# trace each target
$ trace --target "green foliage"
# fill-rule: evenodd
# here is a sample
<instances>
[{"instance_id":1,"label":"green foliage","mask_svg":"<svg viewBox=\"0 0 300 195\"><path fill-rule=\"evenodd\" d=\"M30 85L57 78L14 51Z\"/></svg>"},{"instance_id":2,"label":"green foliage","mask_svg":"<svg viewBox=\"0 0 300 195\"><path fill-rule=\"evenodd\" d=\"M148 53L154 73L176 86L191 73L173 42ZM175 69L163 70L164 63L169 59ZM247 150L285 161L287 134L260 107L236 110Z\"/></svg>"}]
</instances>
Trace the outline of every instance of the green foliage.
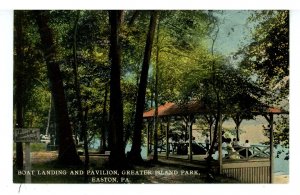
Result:
<instances>
[{"instance_id":1,"label":"green foliage","mask_svg":"<svg viewBox=\"0 0 300 195\"><path fill-rule=\"evenodd\" d=\"M208 62L210 55L207 48L204 43L206 42L210 29L208 24L211 18L203 11L162 11L160 18L160 25L158 41L154 47L154 52L158 52L158 61L154 54L152 62L156 62L153 68L153 74L154 76L158 65L159 67L159 80L158 85L159 101L161 104L167 101L178 101L181 97L182 90L184 86L185 79L189 79L190 70L203 66Z\"/></svg>"},{"instance_id":2,"label":"green foliage","mask_svg":"<svg viewBox=\"0 0 300 195\"><path fill-rule=\"evenodd\" d=\"M40 128L43 134L47 124L47 114L50 106L49 101L50 96L49 89L47 83L47 77L46 70L40 50L39 37L35 23L32 17L32 12L28 11L23 11L22 26L22 33L23 39L22 46L22 50L24 57L22 60L22 67L15 68L16 71L14 77L14 93L16 96L16 80L18 76L22 78L22 84L24 88L23 100L24 112L24 127L31 127ZM14 55L16 56L16 51L14 51ZM17 97L14 97L14 101L15 101Z\"/></svg>"},{"instance_id":3,"label":"green foliage","mask_svg":"<svg viewBox=\"0 0 300 195\"><path fill-rule=\"evenodd\" d=\"M49 91L45 89L41 86L32 89L27 103L25 107L26 112L26 116L24 120L25 125L26 127L30 127L41 128L41 133L45 133L44 131L46 128L47 124L48 112L50 104L50 99L51 95Z\"/></svg>"},{"instance_id":4,"label":"green foliage","mask_svg":"<svg viewBox=\"0 0 300 195\"><path fill-rule=\"evenodd\" d=\"M288 115L281 115L275 119L274 122L274 145L277 150L277 156L276 154L277 159L282 153L285 153L285 160L289 160L289 130L290 132L289 125L289 119ZM269 125L268 127L264 129L264 134L269 138L270 138L269 129ZM268 141L264 144L269 144L270 142Z\"/></svg>"},{"instance_id":5,"label":"green foliage","mask_svg":"<svg viewBox=\"0 0 300 195\"><path fill-rule=\"evenodd\" d=\"M275 123L274 140L274 144L279 145L283 146L281 147L289 148L289 117L285 115L282 115Z\"/></svg>"},{"instance_id":6,"label":"green foliage","mask_svg":"<svg viewBox=\"0 0 300 195\"><path fill-rule=\"evenodd\" d=\"M155 38L150 66L145 109L149 109L154 98L155 73L159 68L158 91L160 105L168 101L177 102L184 102L192 100L203 101L215 114L217 109L221 108L223 113L243 113L245 118L252 118L248 109L258 105L258 101L271 102L278 102L288 96L289 46L289 27L289 11L257 11L250 20L255 26L251 43L242 50L243 60L239 66L232 65L223 54L213 52L213 46L209 45L218 32L218 22L212 11L165 11L161 10L159 20L159 30ZM54 32L55 45L58 52L56 57L63 75L64 88L67 100L69 113L73 127L73 131L78 133L78 116L77 99L74 86L73 57L74 25L78 14L77 44L78 78L82 99L82 104L85 111L89 136L100 136L103 123L102 115L104 107L105 86L110 82L109 40L110 30L107 11L59 11L50 11L50 25ZM124 106L124 122L125 140L131 140L138 84L150 15L148 11L129 10L124 12L120 33L121 55L121 79L122 99ZM40 40L33 17L36 11L24 11L24 41L23 45L24 55L22 76L26 85L24 105L26 105L24 114L26 126L40 127L43 132L46 127L49 108L49 101L50 95L45 64L41 54L40 45ZM276 140L288 146L288 119L283 119L277 126ZM109 110L109 97L105 110Z\"/></svg>"},{"instance_id":7,"label":"green foliage","mask_svg":"<svg viewBox=\"0 0 300 195\"><path fill-rule=\"evenodd\" d=\"M289 92L288 90L289 86L288 79L289 81L289 11L256 11L250 19L251 22L255 22L256 24L252 37L253 41L243 50L244 57L243 66L251 71L255 71L262 86L263 86L271 93L268 97L270 103L279 103L283 99L287 97Z\"/></svg>"},{"instance_id":8,"label":"green foliage","mask_svg":"<svg viewBox=\"0 0 300 195\"><path fill-rule=\"evenodd\" d=\"M238 69L236 69L228 65L224 65L225 61L219 60L218 64L215 64L215 71L208 69L202 69L196 68L189 71L185 77L183 98L187 100L193 100L202 101L214 114L219 106L222 108L223 113L232 114L239 112L245 113L246 112L250 112L252 108L259 105L259 99L264 93L264 91L248 77L242 74L242 72ZM219 97L220 105L217 104L217 94Z\"/></svg>"},{"instance_id":9,"label":"green foliage","mask_svg":"<svg viewBox=\"0 0 300 195\"><path fill-rule=\"evenodd\" d=\"M249 20L255 24L255 26L252 37L252 41L242 52L244 59L242 62L242 67L252 72L252 76L255 72L258 83L268 92L263 100L269 104L278 105L288 110L289 82L289 11L283 10L278 11L256 11ZM275 142L288 148L289 142L289 122L288 118L284 117L277 123L275 134Z\"/></svg>"}]
</instances>

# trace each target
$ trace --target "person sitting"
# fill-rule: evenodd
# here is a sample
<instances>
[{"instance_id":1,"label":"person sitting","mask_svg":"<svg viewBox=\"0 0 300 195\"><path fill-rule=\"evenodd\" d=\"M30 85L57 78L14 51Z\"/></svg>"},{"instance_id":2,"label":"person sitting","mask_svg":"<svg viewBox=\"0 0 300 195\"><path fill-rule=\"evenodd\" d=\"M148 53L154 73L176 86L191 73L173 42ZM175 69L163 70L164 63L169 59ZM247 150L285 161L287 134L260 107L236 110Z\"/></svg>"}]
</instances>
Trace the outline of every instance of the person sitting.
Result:
<instances>
[{"instance_id":1,"label":"person sitting","mask_svg":"<svg viewBox=\"0 0 300 195\"><path fill-rule=\"evenodd\" d=\"M183 135L181 135L179 141L177 149L177 155L186 155L188 151L187 149L187 145L185 143Z\"/></svg>"},{"instance_id":2,"label":"person sitting","mask_svg":"<svg viewBox=\"0 0 300 195\"><path fill-rule=\"evenodd\" d=\"M230 137L228 140L228 138L224 138L222 145L222 156L224 157L228 156L229 152L228 154L228 148L232 147L230 143L231 141Z\"/></svg>"},{"instance_id":3,"label":"person sitting","mask_svg":"<svg viewBox=\"0 0 300 195\"><path fill-rule=\"evenodd\" d=\"M231 160L231 157L234 153L235 151L231 144L231 139L229 138L224 138L224 140L222 144L222 158L227 157L225 158L230 158ZM219 157L219 153L217 149L214 155L213 153L213 159L217 160Z\"/></svg>"},{"instance_id":4,"label":"person sitting","mask_svg":"<svg viewBox=\"0 0 300 195\"><path fill-rule=\"evenodd\" d=\"M196 140L194 136L192 138L192 143L196 143Z\"/></svg>"},{"instance_id":5,"label":"person sitting","mask_svg":"<svg viewBox=\"0 0 300 195\"><path fill-rule=\"evenodd\" d=\"M239 154L245 157L248 157L252 155L252 153L249 149L251 145L250 146L249 140L246 140L244 145L243 146L244 149L239 152Z\"/></svg>"},{"instance_id":6,"label":"person sitting","mask_svg":"<svg viewBox=\"0 0 300 195\"><path fill-rule=\"evenodd\" d=\"M250 146L249 140L246 140L244 146L245 148L249 148Z\"/></svg>"},{"instance_id":7,"label":"person sitting","mask_svg":"<svg viewBox=\"0 0 300 195\"><path fill-rule=\"evenodd\" d=\"M207 152L205 148L203 146L196 142L195 137L193 137L192 144L192 150L193 154L199 154L203 155L201 154L206 154Z\"/></svg>"},{"instance_id":8,"label":"person sitting","mask_svg":"<svg viewBox=\"0 0 300 195\"><path fill-rule=\"evenodd\" d=\"M230 151L234 150L234 149L231 143L231 138L227 138L225 141L227 149L227 151Z\"/></svg>"},{"instance_id":9,"label":"person sitting","mask_svg":"<svg viewBox=\"0 0 300 195\"><path fill-rule=\"evenodd\" d=\"M224 144L225 142L225 148L224 146L225 150L225 155L227 153L226 157L227 155L228 157L233 150L234 152L234 147L233 149L231 142L231 138L226 138Z\"/></svg>"},{"instance_id":10,"label":"person sitting","mask_svg":"<svg viewBox=\"0 0 300 195\"><path fill-rule=\"evenodd\" d=\"M239 139L233 138L233 140L232 145L235 150L237 150L237 149L241 148L241 146L239 142Z\"/></svg>"},{"instance_id":11,"label":"person sitting","mask_svg":"<svg viewBox=\"0 0 300 195\"><path fill-rule=\"evenodd\" d=\"M240 159L240 157L236 150L235 149L232 145L231 143L231 139L229 138L226 140L227 144L227 151L228 153L227 158L232 159Z\"/></svg>"}]
</instances>

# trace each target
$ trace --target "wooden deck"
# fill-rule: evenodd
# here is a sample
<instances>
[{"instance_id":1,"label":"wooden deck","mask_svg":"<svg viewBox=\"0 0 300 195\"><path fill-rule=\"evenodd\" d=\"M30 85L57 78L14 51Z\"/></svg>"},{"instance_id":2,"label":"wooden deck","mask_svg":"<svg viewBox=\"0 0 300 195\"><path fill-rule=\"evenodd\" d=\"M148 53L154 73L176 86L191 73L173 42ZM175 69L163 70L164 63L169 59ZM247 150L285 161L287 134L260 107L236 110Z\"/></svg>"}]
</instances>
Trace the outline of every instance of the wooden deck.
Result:
<instances>
[{"instance_id":1,"label":"wooden deck","mask_svg":"<svg viewBox=\"0 0 300 195\"><path fill-rule=\"evenodd\" d=\"M267 149L260 149L256 146L251 149L252 154L248 154L248 148L247 151L246 157L242 157L239 159L229 159L224 156L221 170L221 174L225 175L228 177L233 178L243 183L270 183L270 160L268 156L269 154ZM168 163L172 163L185 166L196 167L200 169L206 169L206 161L205 159L206 155L192 155L192 160L190 160L188 155L179 155L170 153L167 158L166 152L158 152L159 159L164 161L168 160ZM213 166L215 170L220 168L218 161L213 161Z\"/></svg>"}]
</instances>

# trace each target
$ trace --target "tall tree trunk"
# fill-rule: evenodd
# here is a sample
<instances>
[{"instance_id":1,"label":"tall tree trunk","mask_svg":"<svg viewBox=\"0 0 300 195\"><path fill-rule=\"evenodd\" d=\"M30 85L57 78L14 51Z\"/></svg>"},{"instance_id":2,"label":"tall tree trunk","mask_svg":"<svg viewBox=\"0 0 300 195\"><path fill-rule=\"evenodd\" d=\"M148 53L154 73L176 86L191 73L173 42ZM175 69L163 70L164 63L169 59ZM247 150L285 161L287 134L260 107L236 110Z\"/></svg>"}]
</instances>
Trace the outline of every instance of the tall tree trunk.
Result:
<instances>
[{"instance_id":1,"label":"tall tree trunk","mask_svg":"<svg viewBox=\"0 0 300 195\"><path fill-rule=\"evenodd\" d=\"M120 49L119 36L121 22L122 12L124 11L109 11L109 19L111 28L110 43L111 43L110 48L111 73L110 78L111 78L110 85L110 107L109 118L110 132L109 137L111 154L110 155L110 162L111 166L119 169L123 166L126 161L125 154L123 130L123 109L121 89L120 83L121 59L121 53Z\"/></svg>"},{"instance_id":2,"label":"tall tree trunk","mask_svg":"<svg viewBox=\"0 0 300 195\"><path fill-rule=\"evenodd\" d=\"M221 110L219 109L217 109L216 119L215 122L215 126L213 132L213 140L211 142L211 146L208 152L207 163L207 176L206 178L208 183L209 183L213 182L215 178L214 178L213 174L214 172L212 168L212 155L215 151L215 145L217 141L218 137L218 131L220 120L221 114ZM223 143L218 143L221 144Z\"/></svg>"},{"instance_id":3,"label":"tall tree trunk","mask_svg":"<svg viewBox=\"0 0 300 195\"><path fill-rule=\"evenodd\" d=\"M159 43L159 30L160 24L158 19L156 43L157 48L156 53L156 59L155 84L155 93L154 100L155 106L154 123L154 151L153 160L155 163L158 159L158 91L159 67L159 54L160 50ZM152 101L151 99L151 103L152 104ZM151 107L153 106L151 105Z\"/></svg>"},{"instance_id":4,"label":"tall tree trunk","mask_svg":"<svg viewBox=\"0 0 300 195\"><path fill-rule=\"evenodd\" d=\"M135 21L138 17L139 16L141 11L139 10L135 10L128 24L128 26L132 26L133 25Z\"/></svg>"},{"instance_id":5,"label":"tall tree trunk","mask_svg":"<svg viewBox=\"0 0 300 195\"><path fill-rule=\"evenodd\" d=\"M78 23L80 15L80 11L77 11L77 13L74 25L73 32L73 68L74 80L74 84L77 102L78 116L79 122L81 126L81 130L80 135L81 139L83 139L84 143L84 152L85 156L84 167L84 178L85 182L88 182L87 169L88 171L89 163L89 153L88 149L87 132L87 127L86 120L84 120L82 104L82 101L80 89L80 84L78 80L78 72L77 53L77 35Z\"/></svg>"},{"instance_id":6,"label":"tall tree trunk","mask_svg":"<svg viewBox=\"0 0 300 195\"><path fill-rule=\"evenodd\" d=\"M239 128L243 119L242 118L239 114L236 114L235 118L234 116L233 119L236 125L236 138L239 142Z\"/></svg>"},{"instance_id":7,"label":"tall tree trunk","mask_svg":"<svg viewBox=\"0 0 300 195\"><path fill-rule=\"evenodd\" d=\"M105 90L103 106L102 116L101 133L101 138L100 153L104 153L107 148L107 143L106 145L107 137L107 122L108 124L107 117L107 99L109 86L108 84L110 83L106 83L105 86Z\"/></svg>"},{"instance_id":8,"label":"tall tree trunk","mask_svg":"<svg viewBox=\"0 0 300 195\"><path fill-rule=\"evenodd\" d=\"M45 135L49 136L47 135L49 135L49 131L51 118L52 103L52 96L50 93L49 104L48 117L47 121L47 125Z\"/></svg>"},{"instance_id":9,"label":"tall tree trunk","mask_svg":"<svg viewBox=\"0 0 300 195\"><path fill-rule=\"evenodd\" d=\"M64 91L62 78L60 70L59 65L56 58L56 50L53 37L52 31L49 26L48 21L49 20L48 11L36 11L35 13L36 21L38 25L38 29L40 34L42 46L47 67L47 72L50 84L51 94L52 92L53 101L55 109L55 119L57 124L59 148L58 162L61 164L68 165L80 164L81 162L77 153L73 139L72 135L72 131L68 114L67 105L65 98L65 93Z\"/></svg>"},{"instance_id":10,"label":"tall tree trunk","mask_svg":"<svg viewBox=\"0 0 300 195\"><path fill-rule=\"evenodd\" d=\"M15 127L18 128L23 128L24 124L24 120L23 116L24 112L24 105L23 105L25 85L24 80L24 66L23 62L24 58L23 45L23 11L15 11L15 25L14 23L15 29L15 42L16 54L14 62L15 72L14 74L15 78L16 85L14 97L16 102L15 106L16 110L16 123ZM16 145L16 165L17 169L23 169L23 147L21 142L17 142Z\"/></svg>"},{"instance_id":11,"label":"tall tree trunk","mask_svg":"<svg viewBox=\"0 0 300 195\"><path fill-rule=\"evenodd\" d=\"M135 122L134 134L133 138L133 142L130 154L132 160L136 162L140 162L142 161L141 152L141 134L142 130L143 116L145 101L146 87L147 89L148 74L153 42L158 15L158 11L152 11L150 21L149 28L147 36L146 44L145 48L144 57L141 74L138 92L136 107Z\"/></svg>"},{"instance_id":12,"label":"tall tree trunk","mask_svg":"<svg viewBox=\"0 0 300 195\"><path fill-rule=\"evenodd\" d=\"M209 135L210 139L208 140L210 140L210 144L212 144L212 127L214 123L214 118L212 114L208 114L210 115L204 115L205 118L209 125Z\"/></svg>"},{"instance_id":13,"label":"tall tree trunk","mask_svg":"<svg viewBox=\"0 0 300 195\"><path fill-rule=\"evenodd\" d=\"M212 155L214 151L214 147L217 140L218 138L219 140L222 138L217 137L218 131L221 116L221 108L220 95L218 89L218 84L216 78L216 72L215 65L215 61L213 61L212 66L212 87L217 99L216 102L217 107L216 114L215 128L214 128L212 144L208 154L207 161L207 178L208 182L212 182L212 173L213 173L212 168L211 162L212 160ZM217 30L212 38L211 55L214 56L214 46L218 36L219 30L219 25L218 25L216 20L214 20L214 28L217 28ZM217 146L221 145L223 143L218 143L219 145Z\"/></svg>"}]
</instances>

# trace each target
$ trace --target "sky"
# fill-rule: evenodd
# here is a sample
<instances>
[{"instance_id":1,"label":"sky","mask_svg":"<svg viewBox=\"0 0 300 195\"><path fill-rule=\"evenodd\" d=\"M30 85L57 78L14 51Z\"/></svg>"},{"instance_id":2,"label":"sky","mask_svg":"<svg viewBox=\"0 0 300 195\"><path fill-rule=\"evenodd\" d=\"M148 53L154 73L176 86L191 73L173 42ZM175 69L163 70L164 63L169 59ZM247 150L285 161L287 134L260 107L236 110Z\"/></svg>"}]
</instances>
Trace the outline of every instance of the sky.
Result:
<instances>
[{"instance_id":1,"label":"sky","mask_svg":"<svg viewBox=\"0 0 300 195\"><path fill-rule=\"evenodd\" d=\"M247 19L251 14L251 12L249 11L230 10L226 10L221 13L215 15L219 17L220 26L220 30L215 45L215 50L225 55L229 55L237 51L241 45L243 45L249 43L251 34L249 26L247 23Z\"/></svg>"}]
</instances>

